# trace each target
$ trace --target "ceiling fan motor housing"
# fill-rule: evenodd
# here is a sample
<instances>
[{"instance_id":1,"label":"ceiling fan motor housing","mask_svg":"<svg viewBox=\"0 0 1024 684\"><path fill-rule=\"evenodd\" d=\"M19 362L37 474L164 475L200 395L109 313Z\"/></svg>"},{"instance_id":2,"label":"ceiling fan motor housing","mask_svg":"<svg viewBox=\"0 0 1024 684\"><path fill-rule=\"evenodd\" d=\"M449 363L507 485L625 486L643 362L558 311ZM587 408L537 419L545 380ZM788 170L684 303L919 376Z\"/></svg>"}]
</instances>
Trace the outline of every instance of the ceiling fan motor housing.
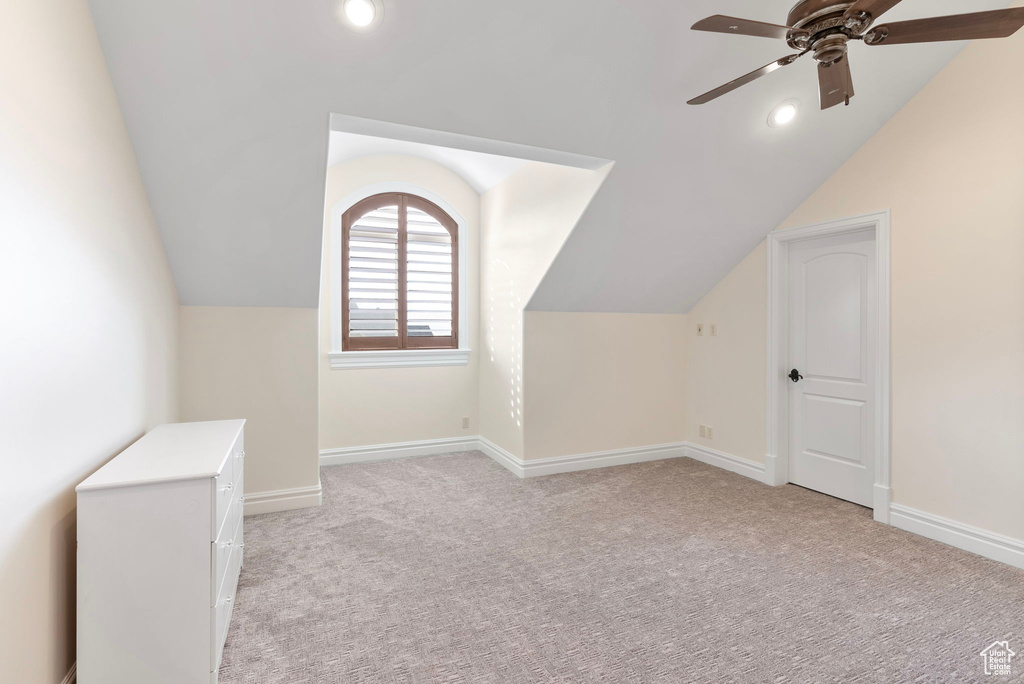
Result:
<instances>
[{"instance_id":1,"label":"ceiling fan motor housing","mask_svg":"<svg viewBox=\"0 0 1024 684\"><path fill-rule=\"evenodd\" d=\"M800 45L791 42L791 46L800 49L813 49L813 57L820 63L831 64L843 58L847 51L847 41L866 28L867 23L851 27L845 14L848 9L854 5L853 1L839 2L832 0L800 0L790 12L786 24L809 34L809 39L802 39L800 35L795 36Z\"/></svg>"},{"instance_id":2,"label":"ceiling fan motor housing","mask_svg":"<svg viewBox=\"0 0 1024 684\"><path fill-rule=\"evenodd\" d=\"M847 45L848 37L843 34L832 34L817 40L813 43L813 55L814 59L823 64L830 65L842 59L847 54Z\"/></svg>"}]
</instances>

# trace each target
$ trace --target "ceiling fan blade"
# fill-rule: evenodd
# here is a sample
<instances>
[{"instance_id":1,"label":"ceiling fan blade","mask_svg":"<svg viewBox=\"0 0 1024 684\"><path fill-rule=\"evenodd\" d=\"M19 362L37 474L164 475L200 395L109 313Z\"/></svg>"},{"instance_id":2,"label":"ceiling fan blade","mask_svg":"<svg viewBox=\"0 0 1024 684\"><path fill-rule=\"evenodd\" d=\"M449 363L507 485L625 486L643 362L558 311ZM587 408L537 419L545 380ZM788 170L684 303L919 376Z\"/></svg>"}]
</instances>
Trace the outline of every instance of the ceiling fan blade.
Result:
<instances>
[{"instance_id":1,"label":"ceiling fan blade","mask_svg":"<svg viewBox=\"0 0 1024 684\"><path fill-rule=\"evenodd\" d=\"M876 19L902 1L900 0L859 0L845 12L845 17L854 16L862 13L870 15L872 19Z\"/></svg>"},{"instance_id":2,"label":"ceiling fan blade","mask_svg":"<svg viewBox=\"0 0 1024 684\"><path fill-rule=\"evenodd\" d=\"M883 45L996 38L1008 37L1024 26L1024 8L1007 9L899 22L875 27L865 37L865 42L869 45Z\"/></svg>"},{"instance_id":3,"label":"ceiling fan blade","mask_svg":"<svg viewBox=\"0 0 1024 684\"><path fill-rule=\"evenodd\" d=\"M848 55L829 65L818 63L818 69L821 109L824 110L840 104L848 103L850 98L854 96L854 91Z\"/></svg>"},{"instance_id":4,"label":"ceiling fan blade","mask_svg":"<svg viewBox=\"0 0 1024 684\"><path fill-rule=\"evenodd\" d=\"M795 30L790 27L750 20L720 15L714 15L698 22L691 26L692 30L714 32L760 37L786 39L790 32Z\"/></svg>"},{"instance_id":5,"label":"ceiling fan blade","mask_svg":"<svg viewBox=\"0 0 1024 684\"><path fill-rule=\"evenodd\" d=\"M805 53L800 53L787 56L734 80L691 100L686 104L693 105L700 105L711 101L744 85L794 62Z\"/></svg>"}]
</instances>

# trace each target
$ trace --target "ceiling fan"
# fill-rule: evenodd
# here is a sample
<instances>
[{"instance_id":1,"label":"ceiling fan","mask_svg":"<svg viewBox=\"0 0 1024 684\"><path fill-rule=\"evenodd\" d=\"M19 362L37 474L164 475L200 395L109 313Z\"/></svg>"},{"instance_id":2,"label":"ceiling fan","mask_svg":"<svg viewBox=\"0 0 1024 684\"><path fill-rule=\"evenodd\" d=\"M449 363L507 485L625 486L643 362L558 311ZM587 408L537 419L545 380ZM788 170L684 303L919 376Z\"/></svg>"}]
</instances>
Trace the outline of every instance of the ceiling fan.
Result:
<instances>
[{"instance_id":1,"label":"ceiling fan","mask_svg":"<svg viewBox=\"0 0 1024 684\"><path fill-rule=\"evenodd\" d=\"M691 105L704 104L793 62L809 52L818 63L819 88L821 109L826 109L842 103L848 105L854 91L848 55L848 41L861 40L869 46L1008 37L1024 26L1024 7L898 22L876 26L872 23L902 0L800 0L789 13L786 26L719 15L703 19L692 26L694 30L783 39L797 52L786 56L689 101Z\"/></svg>"}]
</instances>

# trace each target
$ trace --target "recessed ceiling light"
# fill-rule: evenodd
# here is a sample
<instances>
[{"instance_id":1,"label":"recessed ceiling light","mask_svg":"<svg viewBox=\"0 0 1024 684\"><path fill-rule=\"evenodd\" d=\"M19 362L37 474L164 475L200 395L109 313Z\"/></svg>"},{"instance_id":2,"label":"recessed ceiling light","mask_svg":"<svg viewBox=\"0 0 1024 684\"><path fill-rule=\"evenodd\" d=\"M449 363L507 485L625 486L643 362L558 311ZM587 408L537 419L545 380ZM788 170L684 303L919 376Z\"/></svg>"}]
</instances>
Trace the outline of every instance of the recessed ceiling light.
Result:
<instances>
[{"instance_id":1,"label":"recessed ceiling light","mask_svg":"<svg viewBox=\"0 0 1024 684\"><path fill-rule=\"evenodd\" d=\"M771 127L784 127L791 123L797 116L799 109L799 103L793 99L779 104L770 113L768 119L768 125Z\"/></svg>"},{"instance_id":2,"label":"recessed ceiling light","mask_svg":"<svg viewBox=\"0 0 1024 684\"><path fill-rule=\"evenodd\" d=\"M373 29L380 23L383 17L383 8L379 0L343 0L342 10L345 21L353 28L364 31Z\"/></svg>"}]
</instances>

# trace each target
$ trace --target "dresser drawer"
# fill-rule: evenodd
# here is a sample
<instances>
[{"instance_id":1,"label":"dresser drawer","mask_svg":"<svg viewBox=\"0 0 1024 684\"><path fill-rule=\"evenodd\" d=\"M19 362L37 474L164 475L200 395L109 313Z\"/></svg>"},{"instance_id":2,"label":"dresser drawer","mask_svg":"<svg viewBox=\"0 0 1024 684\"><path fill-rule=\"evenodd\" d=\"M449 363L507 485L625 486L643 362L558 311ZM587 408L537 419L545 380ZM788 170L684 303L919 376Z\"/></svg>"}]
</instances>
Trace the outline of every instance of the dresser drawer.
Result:
<instances>
[{"instance_id":1,"label":"dresser drawer","mask_svg":"<svg viewBox=\"0 0 1024 684\"><path fill-rule=\"evenodd\" d=\"M243 437L239 435L222 467L221 472L216 476L214 496L216 504L216 513L213 530L216 538L221 535L229 508L235 499L239 499L243 496L242 477L244 470L244 458ZM229 532L234 528L228 527Z\"/></svg>"},{"instance_id":2,"label":"dresser drawer","mask_svg":"<svg viewBox=\"0 0 1024 684\"><path fill-rule=\"evenodd\" d=\"M214 486L215 512L213 534L214 540L220 536L224 527L230 507L235 498L234 476L232 468L225 467L225 470L214 479Z\"/></svg>"},{"instance_id":3,"label":"dresser drawer","mask_svg":"<svg viewBox=\"0 0 1024 684\"><path fill-rule=\"evenodd\" d=\"M235 446L233 450L232 461L232 467L235 478L236 479L240 480L244 467L245 452L240 437L239 441Z\"/></svg>"},{"instance_id":4,"label":"dresser drawer","mask_svg":"<svg viewBox=\"0 0 1024 684\"><path fill-rule=\"evenodd\" d=\"M227 599L233 599L234 597L240 573L244 548L242 545L233 545L226 570L219 587L218 596L215 604ZM243 524L240 518L239 523Z\"/></svg>"},{"instance_id":5,"label":"dresser drawer","mask_svg":"<svg viewBox=\"0 0 1024 684\"><path fill-rule=\"evenodd\" d=\"M235 500L233 505L237 507L237 514L238 518L237 527L233 536L234 546L242 546L244 541L244 525L243 521L244 515L244 506L245 498L242 494L242 489L243 481L242 476L239 476L237 491ZM244 554L242 563L244 566Z\"/></svg>"},{"instance_id":6,"label":"dresser drawer","mask_svg":"<svg viewBox=\"0 0 1024 684\"><path fill-rule=\"evenodd\" d=\"M233 492L235 499L239 501L244 501L244 461L240 458L236 461L235 470Z\"/></svg>"},{"instance_id":7,"label":"dresser drawer","mask_svg":"<svg viewBox=\"0 0 1024 684\"><path fill-rule=\"evenodd\" d=\"M215 604L226 574L233 551L242 546L243 512L241 497L237 497L232 503L219 537L212 545L211 594L211 605Z\"/></svg>"},{"instance_id":8,"label":"dresser drawer","mask_svg":"<svg viewBox=\"0 0 1024 684\"><path fill-rule=\"evenodd\" d=\"M226 574L221 585L219 595L212 609L213 633L215 641L211 650L211 672L216 672L219 668L235 601L238 577L240 569L243 550L241 547L232 547Z\"/></svg>"}]
</instances>

